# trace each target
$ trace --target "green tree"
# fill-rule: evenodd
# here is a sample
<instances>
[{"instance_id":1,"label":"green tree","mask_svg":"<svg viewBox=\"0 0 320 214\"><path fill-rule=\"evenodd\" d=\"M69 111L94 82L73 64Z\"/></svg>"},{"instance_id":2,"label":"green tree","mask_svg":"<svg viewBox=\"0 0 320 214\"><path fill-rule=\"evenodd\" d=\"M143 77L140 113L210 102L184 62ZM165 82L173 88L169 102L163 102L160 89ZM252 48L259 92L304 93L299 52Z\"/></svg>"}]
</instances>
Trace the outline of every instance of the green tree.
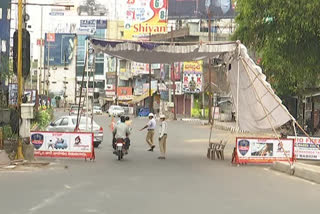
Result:
<instances>
[{"instance_id":1,"label":"green tree","mask_svg":"<svg viewBox=\"0 0 320 214\"><path fill-rule=\"evenodd\" d=\"M7 56L3 55L0 54L1 55L0 64L0 81L5 81L9 79L13 76L13 64L12 60L9 60L9 58Z\"/></svg>"},{"instance_id":2,"label":"green tree","mask_svg":"<svg viewBox=\"0 0 320 214\"><path fill-rule=\"evenodd\" d=\"M237 0L237 13L236 22L238 26L233 36L233 39L238 39L252 50L256 52L262 59L262 66L269 80L279 95L302 95L309 90L320 86L319 82L320 64L320 0Z\"/></svg>"}]
</instances>

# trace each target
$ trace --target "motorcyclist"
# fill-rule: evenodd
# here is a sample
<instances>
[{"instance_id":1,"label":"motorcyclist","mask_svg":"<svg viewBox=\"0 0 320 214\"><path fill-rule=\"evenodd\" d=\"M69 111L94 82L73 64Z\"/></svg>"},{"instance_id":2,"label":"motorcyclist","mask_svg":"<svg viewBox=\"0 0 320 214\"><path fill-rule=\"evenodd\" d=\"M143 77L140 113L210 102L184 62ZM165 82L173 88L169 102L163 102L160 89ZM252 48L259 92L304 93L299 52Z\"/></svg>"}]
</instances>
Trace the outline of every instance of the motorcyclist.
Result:
<instances>
[{"instance_id":1,"label":"motorcyclist","mask_svg":"<svg viewBox=\"0 0 320 214\"><path fill-rule=\"evenodd\" d=\"M130 146L130 141L129 137L130 133L130 130L128 126L125 122L126 122L126 118L123 116L121 116L120 121L115 127L113 131L113 146L114 150L116 149L116 145L117 139L123 139L125 143L125 149L128 150Z\"/></svg>"}]
</instances>

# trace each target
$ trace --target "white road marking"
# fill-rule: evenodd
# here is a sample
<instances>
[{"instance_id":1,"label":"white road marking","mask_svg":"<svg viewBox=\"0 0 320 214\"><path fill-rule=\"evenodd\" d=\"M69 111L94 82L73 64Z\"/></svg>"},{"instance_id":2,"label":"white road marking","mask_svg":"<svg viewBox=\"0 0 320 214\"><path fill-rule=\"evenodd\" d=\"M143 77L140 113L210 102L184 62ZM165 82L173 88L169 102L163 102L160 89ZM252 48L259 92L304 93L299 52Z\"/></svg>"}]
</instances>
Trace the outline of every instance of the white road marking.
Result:
<instances>
[{"instance_id":1,"label":"white road marking","mask_svg":"<svg viewBox=\"0 0 320 214\"><path fill-rule=\"evenodd\" d=\"M49 205L54 203L57 200L71 191L71 189L77 189L85 186L89 184L87 183L85 184L80 184L76 186L72 187L68 185L64 185L65 189L67 189L68 190L64 190L57 192L50 197L49 197L45 199L36 206L30 208L28 214L32 214L44 208Z\"/></svg>"}]
</instances>

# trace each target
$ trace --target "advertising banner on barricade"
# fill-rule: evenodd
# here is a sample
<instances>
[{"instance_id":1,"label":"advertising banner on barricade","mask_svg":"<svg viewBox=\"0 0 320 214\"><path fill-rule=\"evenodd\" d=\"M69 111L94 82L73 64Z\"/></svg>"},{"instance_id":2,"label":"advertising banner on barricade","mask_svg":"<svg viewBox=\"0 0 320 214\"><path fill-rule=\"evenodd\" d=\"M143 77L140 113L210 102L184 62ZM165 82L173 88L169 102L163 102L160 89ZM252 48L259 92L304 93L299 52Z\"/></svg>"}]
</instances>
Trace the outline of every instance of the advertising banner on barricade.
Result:
<instances>
[{"instance_id":1,"label":"advertising banner on barricade","mask_svg":"<svg viewBox=\"0 0 320 214\"><path fill-rule=\"evenodd\" d=\"M76 158L95 159L94 149L93 144L93 133L75 132L31 132L31 142L34 146L35 150L33 155L40 157L68 158Z\"/></svg>"},{"instance_id":2,"label":"advertising banner on barricade","mask_svg":"<svg viewBox=\"0 0 320 214\"><path fill-rule=\"evenodd\" d=\"M297 159L319 160L320 160L320 138L315 138L313 137L311 138L313 142L307 137L302 137L288 136L289 139L294 139L295 141L295 146L294 150L295 156Z\"/></svg>"},{"instance_id":3,"label":"advertising banner on barricade","mask_svg":"<svg viewBox=\"0 0 320 214\"><path fill-rule=\"evenodd\" d=\"M276 161L288 161L287 156L293 162L294 156L294 139L281 139L283 147L277 138L236 138L236 149L237 155L236 162L237 164L246 163L272 163Z\"/></svg>"}]
</instances>

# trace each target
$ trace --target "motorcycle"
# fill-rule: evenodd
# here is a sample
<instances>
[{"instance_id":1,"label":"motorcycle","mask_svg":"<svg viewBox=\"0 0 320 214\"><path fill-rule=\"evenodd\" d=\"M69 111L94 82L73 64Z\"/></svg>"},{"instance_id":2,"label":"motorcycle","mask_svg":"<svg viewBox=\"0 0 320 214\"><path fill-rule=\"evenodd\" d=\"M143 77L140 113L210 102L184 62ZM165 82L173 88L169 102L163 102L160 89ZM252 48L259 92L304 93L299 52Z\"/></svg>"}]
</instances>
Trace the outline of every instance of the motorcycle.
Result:
<instances>
[{"instance_id":1,"label":"motorcycle","mask_svg":"<svg viewBox=\"0 0 320 214\"><path fill-rule=\"evenodd\" d=\"M123 159L123 157L126 153L127 155L127 152L125 148L125 143L124 139L120 139L120 138L116 140L116 152L115 154L117 155L118 159L119 160Z\"/></svg>"}]
</instances>

